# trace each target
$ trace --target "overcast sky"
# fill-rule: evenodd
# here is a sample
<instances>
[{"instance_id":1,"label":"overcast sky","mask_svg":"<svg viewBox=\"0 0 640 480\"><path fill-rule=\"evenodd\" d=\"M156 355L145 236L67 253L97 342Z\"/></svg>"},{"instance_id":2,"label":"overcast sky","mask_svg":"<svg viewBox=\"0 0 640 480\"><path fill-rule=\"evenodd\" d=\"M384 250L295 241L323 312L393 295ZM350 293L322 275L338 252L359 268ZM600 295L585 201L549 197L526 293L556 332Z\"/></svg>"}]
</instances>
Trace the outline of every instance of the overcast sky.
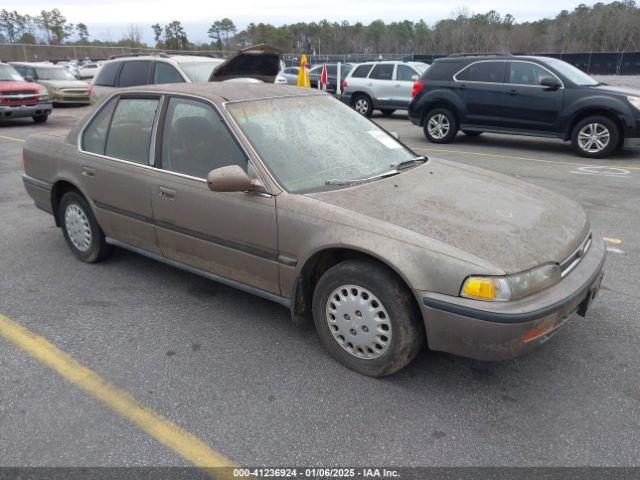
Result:
<instances>
[{"instance_id":1,"label":"overcast sky","mask_svg":"<svg viewBox=\"0 0 640 480\"><path fill-rule=\"evenodd\" d=\"M147 43L153 39L150 25L157 22L166 23L172 20L179 20L185 25L191 41L207 41L206 27L219 18L230 17L240 29L252 22L268 22L276 25L301 21L309 22L325 19L332 21L348 20L351 24L358 21L367 23L379 18L386 21L423 19L429 24L452 15L457 8L466 8L474 13L483 13L495 8L502 16L510 12L519 22L554 16L563 9L571 10L580 3L596 3L564 0L511 1L503 0L484 1L400 0L245 0L225 1L171 0L114 0L110 1L84 0L3 0L1 7L7 9L35 15L44 9L58 8L71 23L85 22L88 26L91 37L106 40L119 40L129 24L134 24L142 27Z\"/></svg>"}]
</instances>

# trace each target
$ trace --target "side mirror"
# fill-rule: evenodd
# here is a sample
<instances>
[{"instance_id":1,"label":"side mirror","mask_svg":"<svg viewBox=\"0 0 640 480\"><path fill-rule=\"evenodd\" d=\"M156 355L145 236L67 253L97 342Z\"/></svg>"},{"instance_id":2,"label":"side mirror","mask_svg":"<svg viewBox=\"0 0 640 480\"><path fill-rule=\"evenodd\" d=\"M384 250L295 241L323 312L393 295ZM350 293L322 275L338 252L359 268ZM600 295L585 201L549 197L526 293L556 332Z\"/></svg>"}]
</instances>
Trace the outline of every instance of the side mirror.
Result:
<instances>
[{"instance_id":1,"label":"side mirror","mask_svg":"<svg viewBox=\"0 0 640 480\"><path fill-rule=\"evenodd\" d=\"M34 78L32 76L28 75L26 76L25 77L25 81L30 82L34 82Z\"/></svg>"},{"instance_id":2,"label":"side mirror","mask_svg":"<svg viewBox=\"0 0 640 480\"><path fill-rule=\"evenodd\" d=\"M549 90L556 90L560 88L561 86L560 82L555 78L551 77L543 77L540 81L540 85L544 87Z\"/></svg>"},{"instance_id":3,"label":"side mirror","mask_svg":"<svg viewBox=\"0 0 640 480\"><path fill-rule=\"evenodd\" d=\"M219 192L266 192L264 185L258 179L251 179L243 169L236 165L232 165L212 170L207 177L207 182L208 186L212 191Z\"/></svg>"},{"instance_id":4,"label":"side mirror","mask_svg":"<svg viewBox=\"0 0 640 480\"><path fill-rule=\"evenodd\" d=\"M411 81L413 82L417 82L419 80L419 76L418 75L414 75L411 77Z\"/></svg>"}]
</instances>

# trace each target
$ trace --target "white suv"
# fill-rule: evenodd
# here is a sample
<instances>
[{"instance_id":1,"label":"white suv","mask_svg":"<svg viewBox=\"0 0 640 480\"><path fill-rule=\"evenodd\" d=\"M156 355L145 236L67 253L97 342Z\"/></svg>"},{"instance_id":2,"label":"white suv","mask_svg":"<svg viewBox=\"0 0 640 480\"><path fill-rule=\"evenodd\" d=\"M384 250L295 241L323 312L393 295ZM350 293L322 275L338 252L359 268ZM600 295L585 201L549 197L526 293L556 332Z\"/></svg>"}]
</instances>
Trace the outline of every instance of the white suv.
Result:
<instances>
[{"instance_id":1,"label":"white suv","mask_svg":"<svg viewBox=\"0 0 640 480\"><path fill-rule=\"evenodd\" d=\"M390 115L397 109L407 110L411 99L413 84L430 65L421 62L381 61L363 63L354 67L344 81L342 85L342 101L353 107L357 111L366 116L370 116L374 109L378 109L385 115Z\"/></svg>"}]
</instances>

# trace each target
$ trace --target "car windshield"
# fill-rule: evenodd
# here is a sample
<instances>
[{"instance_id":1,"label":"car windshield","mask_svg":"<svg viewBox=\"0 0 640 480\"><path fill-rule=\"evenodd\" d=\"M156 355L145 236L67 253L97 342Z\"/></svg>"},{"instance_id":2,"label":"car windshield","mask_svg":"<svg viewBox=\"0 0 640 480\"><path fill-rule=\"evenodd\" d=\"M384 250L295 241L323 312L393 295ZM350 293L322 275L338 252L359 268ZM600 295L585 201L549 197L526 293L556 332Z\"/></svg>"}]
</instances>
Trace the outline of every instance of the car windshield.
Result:
<instances>
[{"instance_id":1,"label":"car windshield","mask_svg":"<svg viewBox=\"0 0 640 480\"><path fill-rule=\"evenodd\" d=\"M75 78L67 69L60 67L56 68L36 67L36 72L39 80L75 80Z\"/></svg>"},{"instance_id":2,"label":"car windshield","mask_svg":"<svg viewBox=\"0 0 640 480\"><path fill-rule=\"evenodd\" d=\"M0 81L22 81L23 79L14 68L8 65L0 65Z\"/></svg>"},{"instance_id":3,"label":"car windshield","mask_svg":"<svg viewBox=\"0 0 640 480\"><path fill-rule=\"evenodd\" d=\"M594 86L600 83L590 76L577 68L563 61L556 59L550 58L545 60L548 64L573 83L580 86Z\"/></svg>"},{"instance_id":4,"label":"car windshield","mask_svg":"<svg viewBox=\"0 0 640 480\"><path fill-rule=\"evenodd\" d=\"M217 66L223 62L221 59L216 61L203 61L183 62L179 62L180 66L192 82L208 82L212 72Z\"/></svg>"},{"instance_id":5,"label":"car windshield","mask_svg":"<svg viewBox=\"0 0 640 480\"><path fill-rule=\"evenodd\" d=\"M259 155L279 183L289 192L302 193L334 189L352 185L349 181L365 180L394 171L394 166L414 159L416 155L375 124L329 95L306 95L301 96L245 101L229 104L227 108Z\"/></svg>"}]
</instances>

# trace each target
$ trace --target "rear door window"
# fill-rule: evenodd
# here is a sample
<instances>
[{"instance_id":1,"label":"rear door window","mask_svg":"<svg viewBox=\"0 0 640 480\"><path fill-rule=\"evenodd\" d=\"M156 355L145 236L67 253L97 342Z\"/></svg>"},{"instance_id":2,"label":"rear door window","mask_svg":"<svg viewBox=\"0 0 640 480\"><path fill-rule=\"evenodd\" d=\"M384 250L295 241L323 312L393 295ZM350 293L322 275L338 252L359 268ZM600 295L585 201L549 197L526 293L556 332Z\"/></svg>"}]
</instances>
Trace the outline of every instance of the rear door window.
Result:
<instances>
[{"instance_id":1,"label":"rear door window","mask_svg":"<svg viewBox=\"0 0 640 480\"><path fill-rule=\"evenodd\" d=\"M81 146L83 151L104 155L105 150L105 143L113 110L117 102L117 98L113 98L105 105L104 105L87 126L83 132Z\"/></svg>"},{"instance_id":2,"label":"rear door window","mask_svg":"<svg viewBox=\"0 0 640 480\"><path fill-rule=\"evenodd\" d=\"M174 67L167 63L163 62L155 62L153 81L154 84L184 83L185 81L178 71Z\"/></svg>"},{"instance_id":3,"label":"rear door window","mask_svg":"<svg viewBox=\"0 0 640 480\"><path fill-rule=\"evenodd\" d=\"M125 87L141 85L145 85L149 83L149 72L152 61L131 61L129 62L125 62L121 70L118 83L120 87Z\"/></svg>"},{"instance_id":4,"label":"rear door window","mask_svg":"<svg viewBox=\"0 0 640 480\"><path fill-rule=\"evenodd\" d=\"M459 80L489 83L504 83L506 70L506 62L502 61L485 61L472 64L456 75L456 79Z\"/></svg>"},{"instance_id":5,"label":"rear door window","mask_svg":"<svg viewBox=\"0 0 640 480\"><path fill-rule=\"evenodd\" d=\"M247 159L233 137L231 133L215 110L204 102L182 98L170 98L163 129L162 148L162 169L199 178L206 178L210 171L224 166L237 165L246 170L247 166Z\"/></svg>"},{"instance_id":6,"label":"rear door window","mask_svg":"<svg viewBox=\"0 0 640 480\"><path fill-rule=\"evenodd\" d=\"M392 80L394 68L394 64L379 64L374 67L369 76L370 79L387 80Z\"/></svg>"},{"instance_id":7,"label":"rear door window","mask_svg":"<svg viewBox=\"0 0 640 480\"><path fill-rule=\"evenodd\" d=\"M366 78L370 71L372 67L372 65L368 64L370 65L360 65L354 69L354 70L351 76L353 78Z\"/></svg>"},{"instance_id":8,"label":"rear door window","mask_svg":"<svg viewBox=\"0 0 640 480\"><path fill-rule=\"evenodd\" d=\"M112 118L106 141L105 155L137 163L148 165L152 128L159 102L158 98L122 98L118 103Z\"/></svg>"},{"instance_id":9,"label":"rear door window","mask_svg":"<svg viewBox=\"0 0 640 480\"><path fill-rule=\"evenodd\" d=\"M116 77L120 66L122 62L109 62L104 64L98 73L94 83L99 86L108 86L113 87L115 84Z\"/></svg>"}]
</instances>

